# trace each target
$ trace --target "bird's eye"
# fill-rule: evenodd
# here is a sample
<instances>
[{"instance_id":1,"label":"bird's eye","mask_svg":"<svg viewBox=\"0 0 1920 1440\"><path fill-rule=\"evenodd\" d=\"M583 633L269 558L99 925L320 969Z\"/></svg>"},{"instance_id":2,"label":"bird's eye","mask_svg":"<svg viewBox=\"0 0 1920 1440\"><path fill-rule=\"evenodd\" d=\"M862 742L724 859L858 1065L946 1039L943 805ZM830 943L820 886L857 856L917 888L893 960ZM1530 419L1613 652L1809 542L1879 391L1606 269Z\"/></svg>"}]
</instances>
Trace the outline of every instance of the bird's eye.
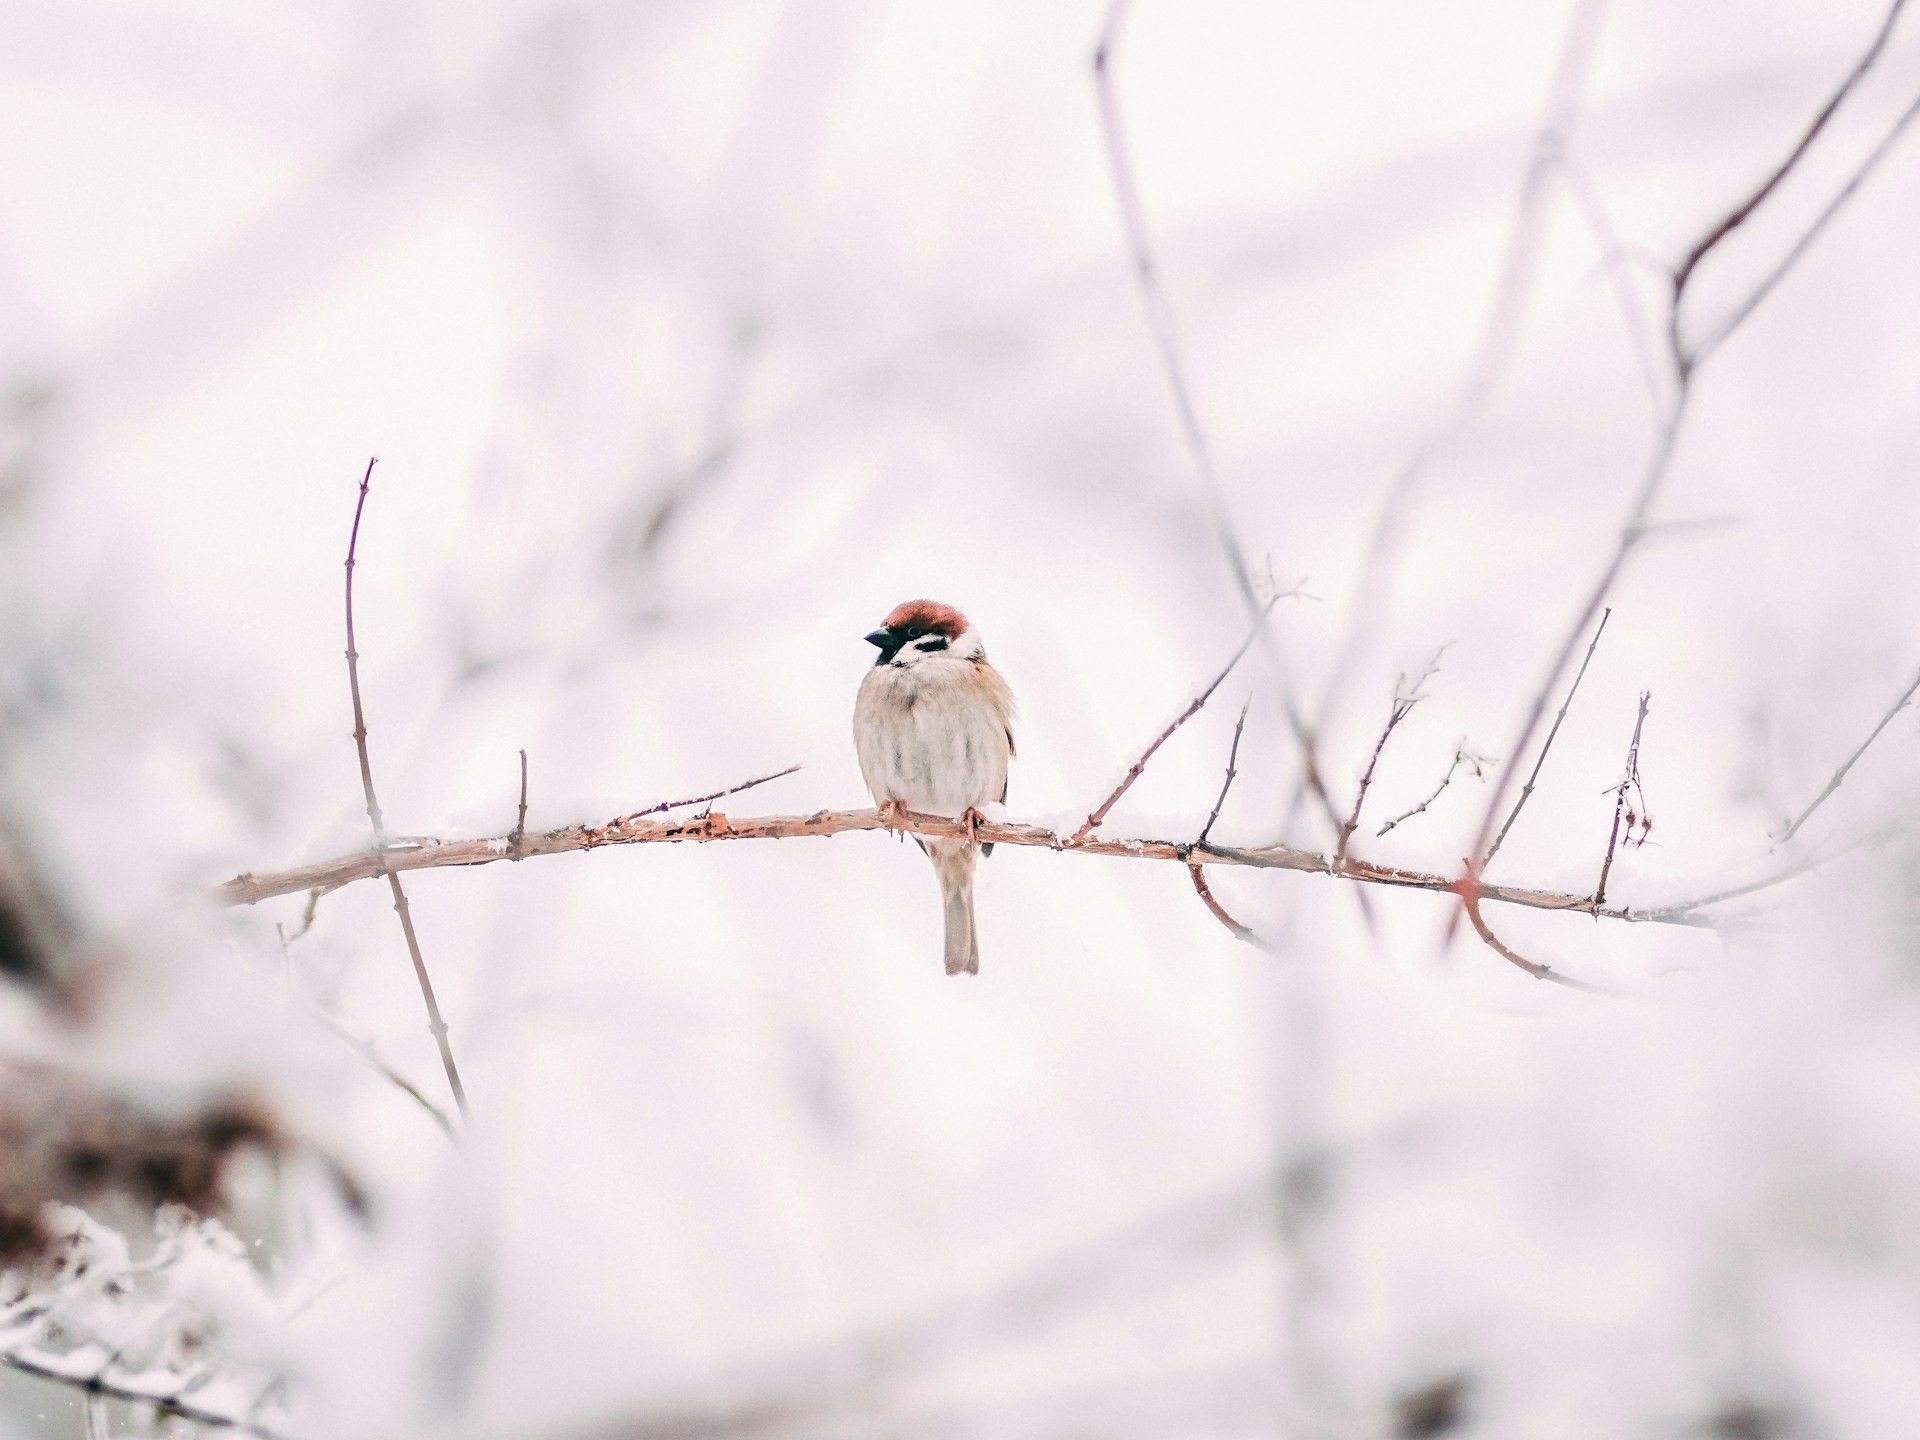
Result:
<instances>
[{"instance_id":1,"label":"bird's eye","mask_svg":"<svg viewBox=\"0 0 1920 1440\"><path fill-rule=\"evenodd\" d=\"M907 628L906 635L908 639L912 639L917 638L925 633L924 627L918 625L914 625Z\"/></svg>"}]
</instances>

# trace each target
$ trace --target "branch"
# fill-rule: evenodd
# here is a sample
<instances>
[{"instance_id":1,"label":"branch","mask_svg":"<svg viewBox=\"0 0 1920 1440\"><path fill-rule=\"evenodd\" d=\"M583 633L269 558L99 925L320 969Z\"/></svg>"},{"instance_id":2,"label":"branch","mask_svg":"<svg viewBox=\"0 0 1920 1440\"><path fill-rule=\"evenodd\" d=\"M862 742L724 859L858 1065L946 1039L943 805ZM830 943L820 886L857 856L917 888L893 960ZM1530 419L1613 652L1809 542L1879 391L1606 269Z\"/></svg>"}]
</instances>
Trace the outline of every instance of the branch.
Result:
<instances>
[{"instance_id":1,"label":"branch","mask_svg":"<svg viewBox=\"0 0 1920 1440\"><path fill-rule=\"evenodd\" d=\"M1259 634L1262 620L1278 601L1278 595L1259 609L1252 628L1225 667L1145 749L1112 792L1095 808L1071 838L1070 843L1077 844L1098 828L1112 808L1138 779L1157 750L1200 710L1238 664Z\"/></svg>"},{"instance_id":2,"label":"branch","mask_svg":"<svg viewBox=\"0 0 1920 1440\"><path fill-rule=\"evenodd\" d=\"M863 809L736 818L717 812L681 819L614 819L602 825L573 825L525 837L523 858L570 853L617 845L713 842L831 836L849 832L893 830L935 838L966 838L967 830L957 819L908 811L891 814ZM1286 846L1237 847L1142 838L1074 838L1033 823L982 821L974 827L978 841L1083 855L1300 872L1376 886L1456 894L1459 877L1384 866L1353 858L1337 869L1330 855ZM361 851L281 872L241 874L219 886L211 898L223 905L251 904L324 885L338 887L392 872L485 865L510 859L510 835L487 838L446 840L421 838L376 851ZM1479 888L1484 899L1541 910L1598 913L1600 917L1635 922L1647 917L1620 906L1593 911L1591 896L1520 887L1482 884ZM1665 922L1710 929L1710 922L1696 915L1673 916Z\"/></svg>"},{"instance_id":3,"label":"branch","mask_svg":"<svg viewBox=\"0 0 1920 1440\"><path fill-rule=\"evenodd\" d=\"M526 749L522 748L518 751L519 761L519 794L516 823L511 836L511 845L515 853L514 858L518 858L518 848L523 841L526 833L526 821L528 805L528 762Z\"/></svg>"},{"instance_id":4,"label":"branch","mask_svg":"<svg viewBox=\"0 0 1920 1440\"><path fill-rule=\"evenodd\" d=\"M623 823L672 810L698 805L708 805L712 802L771 782L799 771L802 767L796 764L778 771L744 781L710 793L681 800L663 801L621 817L615 823Z\"/></svg>"},{"instance_id":5,"label":"branch","mask_svg":"<svg viewBox=\"0 0 1920 1440\"><path fill-rule=\"evenodd\" d=\"M1213 916L1237 939L1267 953L1276 953L1276 947L1228 913L1213 894L1205 878L1201 865L1193 863L1189 865L1189 874L1196 893Z\"/></svg>"},{"instance_id":6,"label":"branch","mask_svg":"<svg viewBox=\"0 0 1920 1440\"><path fill-rule=\"evenodd\" d=\"M1203 845L1208 841L1213 827L1219 818L1232 785L1237 776L1237 757L1250 705L1251 697L1244 703L1234 729L1222 787L1206 822L1199 833L1197 843Z\"/></svg>"},{"instance_id":7,"label":"branch","mask_svg":"<svg viewBox=\"0 0 1920 1440\"><path fill-rule=\"evenodd\" d=\"M1629 846L1644 842L1652 826L1651 816L1647 816L1638 765L1638 757L1644 723L1649 710L1650 692L1643 691L1640 695L1638 709L1622 778L1612 789L1616 803L1604 860L1594 895L1594 903L1597 908L1604 903L1607 882L1621 838L1622 820L1626 825L1626 841ZM1626 804L1630 793L1637 795L1640 801L1638 816ZM1639 840L1635 841L1636 823Z\"/></svg>"},{"instance_id":8,"label":"branch","mask_svg":"<svg viewBox=\"0 0 1920 1440\"><path fill-rule=\"evenodd\" d=\"M1820 806L1840 788L1850 771L1896 715L1908 706L1916 692L1920 690L1920 674L1916 674L1914 681L1905 689L1857 748L1845 759L1820 792L1785 828L1777 837L1776 843L1784 843L1792 838Z\"/></svg>"},{"instance_id":9,"label":"branch","mask_svg":"<svg viewBox=\"0 0 1920 1440\"><path fill-rule=\"evenodd\" d=\"M373 833L375 857L383 857L387 850L384 824L373 781L357 665L358 655L355 635L353 589L358 535L376 459L370 459L359 487L345 563L345 601L346 661L355 727L353 733L357 751L366 808ZM429 1028L435 1040L452 1093L463 1123L471 1119L464 1087L451 1050L447 1027L441 1014L419 944L407 898L397 874L382 861L381 868L389 882L393 900L429 1020Z\"/></svg>"},{"instance_id":10,"label":"branch","mask_svg":"<svg viewBox=\"0 0 1920 1440\"><path fill-rule=\"evenodd\" d=\"M1394 698L1388 719L1376 742L1360 780L1351 811L1341 826L1335 849L1335 862L1345 862L1351 837L1359 822L1359 817L1384 748L1396 728L1424 697L1423 685L1437 671L1441 657L1447 647L1442 646L1410 688L1402 674L1396 684Z\"/></svg>"},{"instance_id":11,"label":"branch","mask_svg":"<svg viewBox=\"0 0 1920 1440\"><path fill-rule=\"evenodd\" d=\"M1463 910L1481 940L1508 962L1535 978L1591 993L1609 993L1603 987L1571 978L1545 965L1528 959L1511 948L1494 933L1481 914L1480 902L1484 898L1496 898L1488 888L1481 885L1470 872L1456 884L1455 892L1460 897Z\"/></svg>"},{"instance_id":12,"label":"branch","mask_svg":"<svg viewBox=\"0 0 1920 1440\"><path fill-rule=\"evenodd\" d=\"M1541 770L1593 657L1598 644L1611 615L1611 608L1607 608L1603 613L1580 667L1555 718L1533 768L1514 806L1481 861L1479 868L1483 870L1500 848L1522 809L1533 792Z\"/></svg>"}]
</instances>

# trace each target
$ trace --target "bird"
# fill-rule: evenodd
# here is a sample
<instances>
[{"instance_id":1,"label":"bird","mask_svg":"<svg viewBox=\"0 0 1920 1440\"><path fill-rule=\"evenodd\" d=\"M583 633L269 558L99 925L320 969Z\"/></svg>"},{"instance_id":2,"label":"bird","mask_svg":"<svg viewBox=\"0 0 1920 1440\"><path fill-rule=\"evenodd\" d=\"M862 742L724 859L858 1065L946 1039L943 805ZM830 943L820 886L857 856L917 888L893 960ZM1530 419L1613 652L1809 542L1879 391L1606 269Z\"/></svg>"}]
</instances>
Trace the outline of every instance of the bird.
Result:
<instances>
[{"instance_id":1,"label":"bird","mask_svg":"<svg viewBox=\"0 0 1920 1440\"><path fill-rule=\"evenodd\" d=\"M973 893L976 852L991 853L992 845L978 846L973 835L984 805L1006 800L1009 763L1016 752L1011 727L1016 707L1009 687L987 659L982 643L965 616L950 605L923 599L900 603L866 639L879 653L859 685L853 720L854 747L863 778L883 814L893 818L908 810L960 819L967 838L914 837L932 862L942 893L946 974L978 973L979 957Z\"/></svg>"}]
</instances>

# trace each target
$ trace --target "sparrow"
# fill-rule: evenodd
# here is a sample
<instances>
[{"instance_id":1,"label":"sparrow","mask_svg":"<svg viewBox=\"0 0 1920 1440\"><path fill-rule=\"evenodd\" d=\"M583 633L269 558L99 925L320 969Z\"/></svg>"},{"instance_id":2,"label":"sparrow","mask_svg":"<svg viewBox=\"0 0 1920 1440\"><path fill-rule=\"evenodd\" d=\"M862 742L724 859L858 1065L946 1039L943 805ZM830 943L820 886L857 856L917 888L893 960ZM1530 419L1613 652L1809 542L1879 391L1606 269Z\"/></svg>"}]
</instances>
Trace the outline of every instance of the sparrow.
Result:
<instances>
[{"instance_id":1,"label":"sparrow","mask_svg":"<svg viewBox=\"0 0 1920 1440\"><path fill-rule=\"evenodd\" d=\"M976 849L991 853L992 845L978 846L971 835L985 804L1005 801L1009 762L1014 754L1012 692L992 665L966 617L950 606L929 600L912 600L895 607L879 628L863 637L880 652L859 686L853 721L855 749L863 778L884 815L908 810L960 819L969 833L966 838L914 837L933 864L943 899L945 969L948 974L977 973L979 960L973 898Z\"/></svg>"}]
</instances>

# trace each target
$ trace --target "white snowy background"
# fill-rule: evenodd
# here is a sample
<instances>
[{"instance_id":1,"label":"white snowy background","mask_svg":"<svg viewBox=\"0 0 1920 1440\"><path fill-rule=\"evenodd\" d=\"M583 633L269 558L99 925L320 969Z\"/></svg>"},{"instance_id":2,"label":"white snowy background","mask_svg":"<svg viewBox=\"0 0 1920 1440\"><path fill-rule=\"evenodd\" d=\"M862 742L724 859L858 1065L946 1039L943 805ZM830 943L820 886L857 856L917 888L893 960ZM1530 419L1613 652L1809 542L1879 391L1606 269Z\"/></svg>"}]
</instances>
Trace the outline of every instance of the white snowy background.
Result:
<instances>
[{"instance_id":1,"label":"white snowy background","mask_svg":"<svg viewBox=\"0 0 1920 1440\"><path fill-rule=\"evenodd\" d=\"M476 1113L459 1150L290 998L273 925L298 923L299 898L219 914L198 900L219 879L349 851L366 839L341 652L340 569L358 476L379 455L360 545L358 615L373 764L397 834L503 834L528 750L533 827L597 820L797 763L801 773L723 804L738 814L864 805L847 729L869 628L900 599L929 594L967 610L1021 702L1010 814L1071 825L1234 650L1246 625L1148 332L1115 208L1088 64L1103 5L8 2L0 14L0 787L87 914L134 956L93 1027L50 1039L29 1004L0 1003L0 1042L160 1091L243 1083L347 1161L376 1200L370 1229L315 1212L254 1252L293 1315L271 1344L296 1377L298 1435L1376 1436L1411 1432L1403 1397L1460 1378L1459 1433L1490 1436L1903 1436L1920 1410L1920 853L1903 837L1745 905L1722 934L1489 909L1511 944L1629 993L1609 1001L1536 984L1447 922L1444 898L1374 890L1371 938L1348 885L1324 877L1214 870L1214 889L1277 953L1241 946L1203 910L1179 867L1001 849L981 870L982 975L941 975L934 881L914 848L880 836L618 849L411 878L413 908ZM1115 81L1199 407L1244 545L1310 594L1274 612L1308 710L1332 666L1378 504L1467 373L1572 11L1527 0L1310 6L1138 0ZM1920 726L1905 711L1792 845L1768 848L1920 666L1920 139L1908 137L1770 301L1709 365L1657 519L1688 522L1638 553L1576 704L1492 879L1586 892L1595 882L1638 692L1653 695L1640 762L1656 829L1614 867L1614 898L1645 905L1739 881L1911 813L1920 792ZM1371 832L1432 789L1460 739L1498 758L1598 567L1652 442L1653 414L1600 249L1560 185L1549 186L1538 280L1487 414L1441 453L1405 513L1404 559L1324 737L1328 781L1349 798L1401 674L1451 645L1377 775L1356 852L1444 871L1469 848L1488 790L1468 777L1382 842ZM1668 264L1784 155L1882 19L1872 0L1605 6L1571 146L1603 195L1650 316ZM1258 649L1114 812L1113 833L1190 839L1214 800L1241 700L1253 705L1220 841L1329 843L1311 810L1283 828L1299 761ZM444 1084L384 888L331 894L291 953L298 984L436 1098ZM1920 87L1916 16L1780 197L1702 269L1688 320L1706 328L1780 253ZM0 1372L0 1437L80 1435L72 1392Z\"/></svg>"}]
</instances>

